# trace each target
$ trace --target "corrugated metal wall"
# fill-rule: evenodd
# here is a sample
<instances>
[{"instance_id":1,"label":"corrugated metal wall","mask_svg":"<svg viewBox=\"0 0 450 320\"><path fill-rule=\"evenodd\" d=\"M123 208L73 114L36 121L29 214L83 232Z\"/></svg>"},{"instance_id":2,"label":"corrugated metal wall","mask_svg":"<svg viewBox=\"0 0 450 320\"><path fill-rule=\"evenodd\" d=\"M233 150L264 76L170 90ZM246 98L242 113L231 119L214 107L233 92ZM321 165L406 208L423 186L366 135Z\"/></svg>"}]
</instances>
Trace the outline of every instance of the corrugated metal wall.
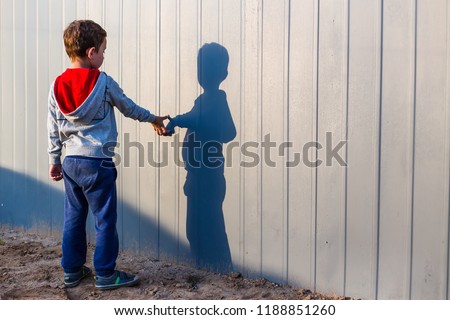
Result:
<instances>
[{"instance_id":1,"label":"corrugated metal wall","mask_svg":"<svg viewBox=\"0 0 450 320\"><path fill-rule=\"evenodd\" d=\"M129 97L158 114L177 114L189 111L202 91L197 82L197 52L204 43L218 42L227 49L230 57L229 74L221 87L226 93L237 134L233 143L261 142L268 133L277 146L269 149L260 144L251 150L261 158L269 154L276 165L263 164L249 168L239 166L247 158L235 148L224 157L233 164L225 169L226 197L222 207L234 268L251 276L258 276L315 290L371 299L449 299L450 65L450 6L447 0L77 0L0 0L0 98L0 222L52 232L61 231L63 183L51 183L48 178L46 127L48 85L69 65L62 43L62 29L76 18L90 18L102 24L108 33L108 47L103 69L120 83ZM174 153L169 152L170 166L138 166L141 155L137 147L125 148L124 139L140 142L157 155L162 153L162 142L171 139L157 137L150 126L118 116L122 154L130 154L130 166L119 166L119 228L122 248L191 262L186 234L186 197L183 192L186 170L173 165ZM349 142L338 152L349 166L325 165L327 132L332 132L333 148L340 140ZM324 160L322 165L312 169L303 163L294 167L285 166L310 141L320 142L322 149L309 148L308 161ZM290 141L294 146L280 157L279 144Z\"/></svg>"}]
</instances>

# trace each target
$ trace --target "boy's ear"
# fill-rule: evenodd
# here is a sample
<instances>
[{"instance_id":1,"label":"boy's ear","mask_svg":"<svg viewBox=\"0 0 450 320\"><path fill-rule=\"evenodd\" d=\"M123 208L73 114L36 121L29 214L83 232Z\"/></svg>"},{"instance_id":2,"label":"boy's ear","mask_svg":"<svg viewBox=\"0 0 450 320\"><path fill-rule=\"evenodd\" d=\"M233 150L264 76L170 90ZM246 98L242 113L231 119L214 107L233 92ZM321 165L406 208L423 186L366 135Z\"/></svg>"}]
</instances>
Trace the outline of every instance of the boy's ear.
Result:
<instances>
[{"instance_id":1,"label":"boy's ear","mask_svg":"<svg viewBox=\"0 0 450 320\"><path fill-rule=\"evenodd\" d=\"M93 57L93 55L95 51L95 47L91 47L91 48L86 49L86 56L90 59L94 58Z\"/></svg>"}]
</instances>

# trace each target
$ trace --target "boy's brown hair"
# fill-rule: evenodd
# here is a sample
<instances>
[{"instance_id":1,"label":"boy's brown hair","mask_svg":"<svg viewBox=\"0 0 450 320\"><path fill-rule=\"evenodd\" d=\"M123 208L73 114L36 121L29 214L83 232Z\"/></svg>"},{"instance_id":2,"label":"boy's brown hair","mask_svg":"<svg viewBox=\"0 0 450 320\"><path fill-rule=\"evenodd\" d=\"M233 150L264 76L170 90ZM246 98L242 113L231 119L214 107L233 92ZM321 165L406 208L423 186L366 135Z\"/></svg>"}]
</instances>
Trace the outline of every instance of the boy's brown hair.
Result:
<instances>
[{"instance_id":1,"label":"boy's brown hair","mask_svg":"<svg viewBox=\"0 0 450 320\"><path fill-rule=\"evenodd\" d=\"M77 57L82 58L86 56L86 50L90 48L94 47L97 52L107 35L106 31L98 24L91 20L76 20L71 23L68 26L64 31L63 36L66 52L71 60L73 60Z\"/></svg>"}]
</instances>

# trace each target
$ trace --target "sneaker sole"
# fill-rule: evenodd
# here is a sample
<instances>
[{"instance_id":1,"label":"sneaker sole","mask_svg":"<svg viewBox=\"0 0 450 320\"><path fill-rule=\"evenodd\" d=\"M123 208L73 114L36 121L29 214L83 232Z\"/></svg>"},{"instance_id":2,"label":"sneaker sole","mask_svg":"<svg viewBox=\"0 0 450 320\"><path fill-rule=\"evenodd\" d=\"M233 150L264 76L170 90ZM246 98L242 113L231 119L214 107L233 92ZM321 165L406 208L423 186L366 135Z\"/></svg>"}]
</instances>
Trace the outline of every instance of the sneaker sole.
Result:
<instances>
[{"instance_id":1,"label":"sneaker sole","mask_svg":"<svg viewBox=\"0 0 450 320\"><path fill-rule=\"evenodd\" d=\"M134 286L138 284L141 278L135 277L135 279L131 281L124 283L117 284L101 285L96 284L95 287L100 290L109 290L116 289L122 287L129 287Z\"/></svg>"}]
</instances>

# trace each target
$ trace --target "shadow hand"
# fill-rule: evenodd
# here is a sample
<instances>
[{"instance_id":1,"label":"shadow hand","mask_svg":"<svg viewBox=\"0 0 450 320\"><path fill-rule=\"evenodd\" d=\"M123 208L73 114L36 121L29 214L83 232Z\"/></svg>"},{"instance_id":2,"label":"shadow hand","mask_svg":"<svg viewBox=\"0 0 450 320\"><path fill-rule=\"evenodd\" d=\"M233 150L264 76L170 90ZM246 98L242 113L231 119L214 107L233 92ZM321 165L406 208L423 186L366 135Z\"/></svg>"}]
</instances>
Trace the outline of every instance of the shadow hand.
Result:
<instances>
[{"instance_id":1,"label":"shadow hand","mask_svg":"<svg viewBox=\"0 0 450 320\"><path fill-rule=\"evenodd\" d=\"M167 124L166 129L168 132L167 136L172 136L173 133L175 133L175 126L174 122L173 122L171 117L169 115L168 120L169 118L169 123Z\"/></svg>"}]
</instances>

